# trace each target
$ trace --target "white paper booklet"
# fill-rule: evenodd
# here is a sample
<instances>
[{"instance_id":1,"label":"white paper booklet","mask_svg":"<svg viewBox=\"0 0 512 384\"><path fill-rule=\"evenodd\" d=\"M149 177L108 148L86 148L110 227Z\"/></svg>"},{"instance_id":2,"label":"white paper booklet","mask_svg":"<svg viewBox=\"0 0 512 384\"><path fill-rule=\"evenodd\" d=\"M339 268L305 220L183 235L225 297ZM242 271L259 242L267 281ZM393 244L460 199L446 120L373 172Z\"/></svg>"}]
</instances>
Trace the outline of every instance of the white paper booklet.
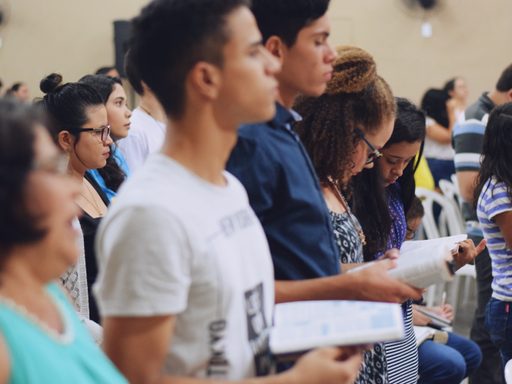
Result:
<instances>
[{"instance_id":1,"label":"white paper booklet","mask_svg":"<svg viewBox=\"0 0 512 384\"><path fill-rule=\"evenodd\" d=\"M400 250L400 256L397 260L397 267L389 271L390 275L413 286L420 288L426 288L430 285L452 280L454 272L450 270L448 263L453 261L452 252L456 251L458 243L468 238L466 234L459 235L434 239L404 242Z\"/></svg>"},{"instance_id":2,"label":"white paper booklet","mask_svg":"<svg viewBox=\"0 0 512 384\"><path fill-rule=\"evenodd\" d=\"M385 303L357 301L302 301L275 305L274 326L271 333L270 344L272 352L276 355L300 353L318 347L360 345L387 341L398 340L404 337L403 315L400 305Z\"/></svg>"},{"instance_id":3,"label":"white paper booklet","mask_svg":"<svg viewBox=\"0 0 512 384\"><path fill-rule=\"evenodd\" d=\"M424 341L428 340L432 340L435 334L435 330L432 328L425 326L413 326L416 340L416 344L417 346L421 345Z\"/></svg>"}]
</instances>

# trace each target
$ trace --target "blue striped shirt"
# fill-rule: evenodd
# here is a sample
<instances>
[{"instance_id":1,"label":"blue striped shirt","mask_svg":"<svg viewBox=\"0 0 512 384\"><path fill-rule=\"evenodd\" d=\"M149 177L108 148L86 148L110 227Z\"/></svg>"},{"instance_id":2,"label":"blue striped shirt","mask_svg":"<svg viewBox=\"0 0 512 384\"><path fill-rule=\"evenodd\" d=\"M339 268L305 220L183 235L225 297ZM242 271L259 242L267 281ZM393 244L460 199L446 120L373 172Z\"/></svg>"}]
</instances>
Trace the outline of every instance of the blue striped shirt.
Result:
<instances>
[{"instance_id":1,"label":"blue striped shirt","mask_svg":"<svg viewBox=\"0 0 512 384\"><path fill-rule=\"evenodd\" d=\"M512 249L507 247L506 242L499 227L495 222L494 218L498 215L507 212L512 211L512 198L507 189L507 185L502 182L497 182L496 178L491 178L485 184L479 198L477 208L478 219L487 242L487 246L491 258L493 279L492 286L493 292L492 296L498 300L507 301L512 301Z\"/></svg>"}]
</instances>

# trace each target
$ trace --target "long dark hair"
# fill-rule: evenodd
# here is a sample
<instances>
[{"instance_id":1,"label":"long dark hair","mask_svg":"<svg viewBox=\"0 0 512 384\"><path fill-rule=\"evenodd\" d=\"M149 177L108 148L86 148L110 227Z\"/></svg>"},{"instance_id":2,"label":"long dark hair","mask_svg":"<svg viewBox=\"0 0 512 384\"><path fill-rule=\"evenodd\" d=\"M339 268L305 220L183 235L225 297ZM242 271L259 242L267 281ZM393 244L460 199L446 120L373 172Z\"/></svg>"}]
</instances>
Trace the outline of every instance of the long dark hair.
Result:
<instances>
[{"instance_id":1,"label":"long dark hair","mask_svg":"<svg viewBox=\"0 0 512 384\"><path fill-rule=\"evenodd\" d=\"M364 251L365 262L373 260L376 253L385 250L392 224L386 193L383 193L383 181L379 166L380 159L374 168L365 170L355 177L352 182L353 194L352 204L353 210L361 224L366 235L367 241ZM401 197L405 214L409 210L415 195L415 187L414 174L421 158L426 131L425 122L425 114L406 98L396 98L397 108L397 114L392 135L385 145L384 149L394 144L405 142L410 143L421 142L420 150L416 161L411 161L406 167L402 175L397 181L400 186Z\"/></svg>"},{"instance_id":2,"label":"long dark hair","mask_svg":"<svg viewBox=\"0 0 512 384\"><path fill-rule=\"evenodd\" d=\"M86 75L79 80L79 83L88 85L95 89L103 100L103 103L106 104L110 95L114 90L115 84L123 85L120 79L116 77L112 77L100 74L96 75ZM105 167L98 169L98 171L104 180L107 187L116 193L122 183L123 183L127 176L116 161L114 156L108 156ZM119 150L114 142L110 147L112 154Z\"/></svg>"},{"instance_id":3,"label":"long dark hair","mask_svg":"<svg viewBox=\"0 0 512 384\"><path fill-rule=\"evenodd\" d=\"M422 110L426 113L426 115L433 119L440 125L448 129L450 125L449 118L446 103L450 98L449 94L445 90L437 89L429 89L424 94L421 102L421 106Z\"/></svg>"},{"instance_id":4,"label":"long dark hair","mask_svg":"<svg viewBox=\"0 0 512 384\"><path fill-rule=\"evenodd\" d=\"M512 196L512 103L510 102L495 108L490 115L485 132L483 141L482 160L480 169L474 194L474 203L475 207L486 183L490 178L494 177L496 181L506 183L508 194Z\"/></svg>"}]
</instances>

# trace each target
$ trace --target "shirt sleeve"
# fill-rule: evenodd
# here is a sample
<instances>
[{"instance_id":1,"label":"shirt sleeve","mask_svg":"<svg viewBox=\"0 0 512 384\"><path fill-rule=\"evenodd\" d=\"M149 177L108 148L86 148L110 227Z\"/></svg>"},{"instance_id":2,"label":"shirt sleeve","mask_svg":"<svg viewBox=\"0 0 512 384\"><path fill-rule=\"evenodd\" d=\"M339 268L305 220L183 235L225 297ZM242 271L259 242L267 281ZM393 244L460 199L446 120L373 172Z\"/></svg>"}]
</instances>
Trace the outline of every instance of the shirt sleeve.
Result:
<instances>
[{"instance_id":1,"label":"shirt sleeve","mask_svg":"<svg viewBox=\"0 0 512 384\"><path fill-rule=\"evenodd\" d=\"M169 314L177 314L185 310L191 279L192 252L185 232L180 222L168 212L156 207L130 207L107 219L100 228L96 246L100 272L94 289L102 316L151 316Z\"/></svg>"},{"instance_id":2,"label":"shirt sleeve","mask_svg":"<svg viewBox=\"0 0 512 384\"><path fill-rule=\"evenodd\" d=\"M491 184L488 190L486 191L483 202L485 207L486 214L489 219L493 219L500 214L505 212L512 211L512 204L511 197L508 191L505 183L501 182L495 184Z\"/></svg>"},{"instance_id":3,"label":"shirt sleeve","mask_svg":"<svg viewBox=\"0 0 512 384\"><path fill-rule=\"evenodd\" d=\"M461 124L456 124L453 131L453 146L455 151L454 162L456 171L479 171L480 167L480 161L483 144L483 140L485 129L485 125L481 121L473 120L469 120Z\"/></svg>"},{"instance_id":4,"label":"shirt sleeve","mask_svg":"<svg viewBox=\"0 0 512 384\"><path fill-rule=\"evenodd\" d=\"M126 161L129 171L132 172L139 167L144 163L149 153L149 151L147 147L140 137L133 135L129 134L126 138L119 140L117 144Z\"/></svg>"}]
</instances>

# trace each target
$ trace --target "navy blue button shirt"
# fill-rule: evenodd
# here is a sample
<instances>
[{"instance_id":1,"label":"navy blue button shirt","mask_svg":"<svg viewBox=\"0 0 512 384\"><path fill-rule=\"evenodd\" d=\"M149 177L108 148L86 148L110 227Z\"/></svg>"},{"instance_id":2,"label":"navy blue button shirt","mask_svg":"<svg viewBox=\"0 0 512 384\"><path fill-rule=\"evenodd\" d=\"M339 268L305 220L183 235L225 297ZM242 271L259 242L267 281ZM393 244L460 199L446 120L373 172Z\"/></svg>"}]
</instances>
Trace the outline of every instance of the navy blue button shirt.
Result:
<instances>
[{"instance_id":1,"label":"navy blue button shirt","mask_svg":"<svg viewBox=\"0 0 512 384\"><path fill-rule=\"evenodd\" d=\"M292 130L291 125L295 120L291 112L278 104L275 118L269 123L241 126L238 141L228 161L227 170L236 176L246 188L251 205L261 222L268 240L273 260L276 280L293 280L313 278L339 274L339 259L328 212L315 171L307 154L296 133Z\"/></svg>"}]
</instances>

